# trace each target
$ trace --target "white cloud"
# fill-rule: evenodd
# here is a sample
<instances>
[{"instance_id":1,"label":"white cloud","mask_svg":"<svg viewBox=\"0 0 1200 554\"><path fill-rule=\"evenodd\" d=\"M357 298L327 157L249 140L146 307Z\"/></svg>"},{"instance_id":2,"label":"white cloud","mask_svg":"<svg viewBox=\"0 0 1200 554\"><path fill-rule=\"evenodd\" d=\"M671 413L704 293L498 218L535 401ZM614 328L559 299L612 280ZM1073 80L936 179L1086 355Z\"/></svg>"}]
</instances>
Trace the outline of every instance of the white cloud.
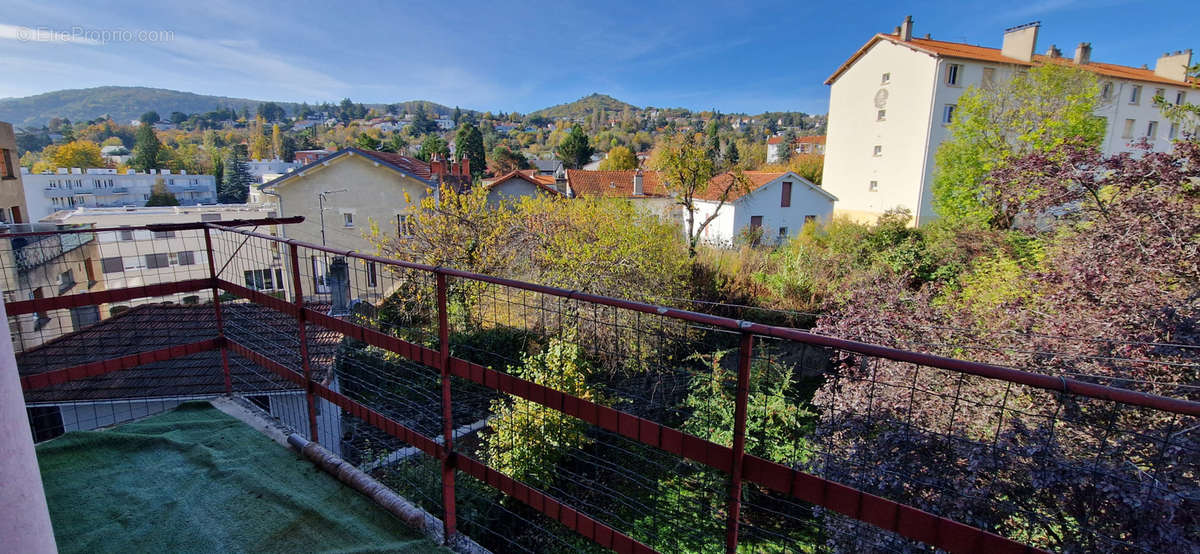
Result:
<instances>
[{"instance_id":1,"label":"white cloud","mask_svg":"<svg viewBox=\"0 0 1200 554\"><path fill-rule=\"evenodd\" d=\"M22 42L66 43L71 44L98 45L102 42L83 36L81 28L63 29L54 29L47 27L34 28L16 25L0 24L0 39L12 40Z\"/></svg>"}]
</instances>

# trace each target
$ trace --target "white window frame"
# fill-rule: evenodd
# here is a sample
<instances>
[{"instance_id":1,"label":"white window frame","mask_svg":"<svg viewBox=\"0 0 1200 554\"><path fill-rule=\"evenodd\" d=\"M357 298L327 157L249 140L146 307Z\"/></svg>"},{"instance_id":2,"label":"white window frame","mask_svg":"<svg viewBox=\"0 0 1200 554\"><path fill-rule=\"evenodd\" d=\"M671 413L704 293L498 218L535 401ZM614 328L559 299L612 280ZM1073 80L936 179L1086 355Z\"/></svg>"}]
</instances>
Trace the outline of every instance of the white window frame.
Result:
<instances>
[{"instance_id":1,"label":"white window frame","mask_svg":"<svg viewBox=\"0 0 1200 554\"><path fill-rule=\"evenodd\" d=\"M947 64L944 81L947 86L956 87L961 86L962 78L962 73L964 68L963 64Z\"/></svg>"}]
</instances>

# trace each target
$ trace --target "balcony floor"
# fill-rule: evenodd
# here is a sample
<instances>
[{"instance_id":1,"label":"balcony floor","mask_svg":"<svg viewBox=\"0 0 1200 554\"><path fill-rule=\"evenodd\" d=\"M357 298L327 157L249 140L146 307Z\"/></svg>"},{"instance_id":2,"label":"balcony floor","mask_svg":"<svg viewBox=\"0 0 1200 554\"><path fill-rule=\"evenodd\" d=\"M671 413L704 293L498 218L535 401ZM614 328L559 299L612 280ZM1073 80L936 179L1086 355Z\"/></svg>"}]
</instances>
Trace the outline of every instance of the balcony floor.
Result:
<instances>
[{"instance_id":1,"label":"balcony floor","mask_svg":"<svg viewBox=\"0 0 1200 554\"><path fill-rule=\"evenodd\" d=\"M203 402L184 404L172 411L103 431L75 432L38 445L37 450L57 544L61 552L302 552L334 550L364 552L427 552L441 549L361 495L237 419Z\"/></svg>"}]
</instances>

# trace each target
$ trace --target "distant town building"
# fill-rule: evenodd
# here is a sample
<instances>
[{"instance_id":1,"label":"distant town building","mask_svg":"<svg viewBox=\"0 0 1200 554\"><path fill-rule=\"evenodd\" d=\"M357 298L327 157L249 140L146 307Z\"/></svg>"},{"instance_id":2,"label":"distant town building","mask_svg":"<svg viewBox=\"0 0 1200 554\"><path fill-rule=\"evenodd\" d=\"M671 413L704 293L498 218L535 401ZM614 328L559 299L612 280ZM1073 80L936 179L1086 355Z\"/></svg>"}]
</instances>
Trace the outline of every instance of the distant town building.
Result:
<instances>
[{"instance_id":1,"label":"distant town building","mask_svg":"<svg viewBox=\"0 0 1200 554\"><path fill-rule=\"evenodd\" d=\"M1080 68L1095 73L1100 80L1102 105L1096 114L1104 118L1107 126L1101 148L1106 154L1129 151L1143 138L1156 150L1166 150L1181 131L1169 122L1152 103L1157 95L1174 104L1197 100L1196 80L1187 77L1192 51L1171 52L1159 58L1152 70L1091 61L1092 44L1082 42L1068 59L1052 45L1044 56L1036 54L1039 23L1006 29L1000 49L914 36L911 16L891 34L876 34L825 81L830 87L828 138L822 185L840 198L837 212L860 220L873 220L890 208L909 208L918 224L936 217L931 192L937 147L945 140L961 94L970 86L988 86L1034 66L1052 63Z\"/></svg>"},{"instance_id":2,"label":"distant town building","mask_svg":"<svg viewBox=\"0 0 1200 554\"><path fill-rule=\"evenodd\" d=\"M299 161L289 162L285 162L279 159L271 159L269 160L251 160L247 162L247 168L249 172L256 180L260 180L264 175L271 174L283 174L305 165Z\"/></svg>"},{"instance_id":3,"label":"distant town building","mask_svg":"<svg viewBox=\"0 0 1200 554\"><path fill-rule=\"evenodd\" d=\"M7 238L0 249L0 273L5 303L54 297L79 293L106 290L100 277L94 233L83 232L26 236ZM9 316L10 333L14 348L18 351L34 347L91 324L100 319L98 307L93 305ZM0 230L7 234L53 231L65 228L55 225L38 223L0 224Z\"/></svg>"},{"instance_id":4,"label":"distant town building","mask_svg":"<svg viewBox=\"0 0 1200 554\"><path fill-rule=\"evenodd\" d=\"M535 170L518 170L499 177L484 185L488 191L488 205L493 208L497 207L506 202L517 202L523 197L542 195L565 196L565 191L557 188L557 180L552 176L537 174Z\"/></svg>"},{"instance_id":5,"label":"distant town building","mask_svg":"<svg viewBox=\"0 0 1200 554\"><path fill-rule=\"evenodd\" d=\"M795 153L804 154L811 154L824 155L826 138L823 134L817 136L805 136L796 138L793 144L793 149ZM783 137L770 137L767 142L767 163L777 163L780 159L780 150L783 141Z\"/></svg>"},{"instance_id":6,"label":"distant town building","mask_svg":"<svg viewBox=\"0 0 1200 554\"><path fill-rule=\"evenodd\" d=\"M149 199L153 186L160 180L182 205L214 204L217 198L215 176L190 174L183 171L177 173L170 170L151 170L143 173L129 170L125 173L118 173L116 169L98 168L60 168L54 173L31 174L23 167L24 194L31 218L39 219L59 210L81 207L111 207L144 206Z\"/></svg>"},{"instance_id":7,"label":"distant town building","mask_svg":"<svg viewBox=\"0 0 1200 554\"><path fill-rule=\"evenodd\" d=\"M333 151L322 149L318 149L316 150L306 150L296 151L294 154L294 161L302 165L305 165L313 163L319 159L327 156L333 153Z\"/></svg>"},{"instance_id":8,"label":"distant town building","mask_svg":"<svg viewBox=\"0 0 1200 554\"><path fill-rule=\"evenodd\" d=\"M445 117L436 119L436 123L440 131L441 130L450 130L455 129L456 125L452 119L447 118L443 118Z\"/></svg>"}]
</instances>

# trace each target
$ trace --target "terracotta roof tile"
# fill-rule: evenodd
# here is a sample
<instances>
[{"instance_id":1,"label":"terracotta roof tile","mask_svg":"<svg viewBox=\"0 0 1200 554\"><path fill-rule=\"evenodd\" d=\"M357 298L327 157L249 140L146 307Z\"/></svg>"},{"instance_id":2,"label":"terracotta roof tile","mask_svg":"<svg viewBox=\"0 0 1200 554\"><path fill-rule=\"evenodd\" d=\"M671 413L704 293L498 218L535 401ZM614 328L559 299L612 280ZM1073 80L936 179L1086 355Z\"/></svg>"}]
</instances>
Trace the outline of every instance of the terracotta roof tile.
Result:
<instances>
[{"instance_id":1,"label":"terracotta roof tile","mask_svg":"<svg viewBox=\"0 0 1200 554\"><path fill-rule=\"evenodd\" d=\"M747 180L747 188L731 190L728 195L726 201L733 201L787 174L787 172L774 172L746 171L742 174ZM729 186L733 179L732 173L727 172L716 176L710 180L709 185L705 190L695 195L696 198L712 201L718 201L723 191Z\"/></svg>"},{"instance_id":2,"label":"terracotta roof tile","mask_svg":"<svg viewBox=\"0 0 1200 554\"><path fill-rule=\"evenodd\" d=\"M643 195L637 197L633 193L633 179L638 170L612 171L593 171L568 169L567 174L567 180L571 190L577 196L593 196L626 198L663 197L669 196L667 189L660 183L659 174L655 171L642 171L643 177Z\"/></svg>"},{"instance_id":3,"label":"terracotta roof tile","mask_svg":"<svg viewBox=\"0 0 1200 554\"><path fill-rule=\"evenodd\" d=\"M499 177L498 177L485 187L489 189L513 179L519 179L530 183L546 191L557 195L561 193L553 187L556 183L555 177L551 176L537 175L535 170L515 170Z\"/></svg>"},{"instance_id":4,"label":"terracotta roof tile","mask_svg":"<svg viewBox=\"0 0 1200 554\"><path fill-rule=\"evenodd\" d=\"M1172 80L1155 75L1154 70L1096 62L1076 66L1071 58L1055 58L1035 54L1031 63L1003 56L1000 49L974 45L920 38L914 38L909 41L904 41L894 35L884 34L877 34L845 62L826 80L825 84L831 84L875 43L884 40L939 56L1024 66L1030 66L1048 63L1058 63L1084 69L1105 76L1154 83L1187 87L1188 83ZM1191 78L1189 82L1193 84L1200 84L1200 79Z\"/></svg>"},{"instance_id":5,"label":"terracotta roof tile","mask_svg":"<svg viewBox=\"0 0 1200 554\"><path fill-rule=\"evenodd\" d=\"M19 374L25 376L216 337L216 328L211 305L182 306L176 305L142 305L19 354L17 360ZM213 350L28 391L24 395L29 403L207 395L225 392L220 351ZM230 303L222 306L227 336L290 367L299 367L295 319L270 308L249 304ZM230 367L234 390L245 393L298 388L271 371L230 352ZM307 334L314 377L322 381L330 375L340 334L309 324Z\"/></svg>"}]
</instances>

